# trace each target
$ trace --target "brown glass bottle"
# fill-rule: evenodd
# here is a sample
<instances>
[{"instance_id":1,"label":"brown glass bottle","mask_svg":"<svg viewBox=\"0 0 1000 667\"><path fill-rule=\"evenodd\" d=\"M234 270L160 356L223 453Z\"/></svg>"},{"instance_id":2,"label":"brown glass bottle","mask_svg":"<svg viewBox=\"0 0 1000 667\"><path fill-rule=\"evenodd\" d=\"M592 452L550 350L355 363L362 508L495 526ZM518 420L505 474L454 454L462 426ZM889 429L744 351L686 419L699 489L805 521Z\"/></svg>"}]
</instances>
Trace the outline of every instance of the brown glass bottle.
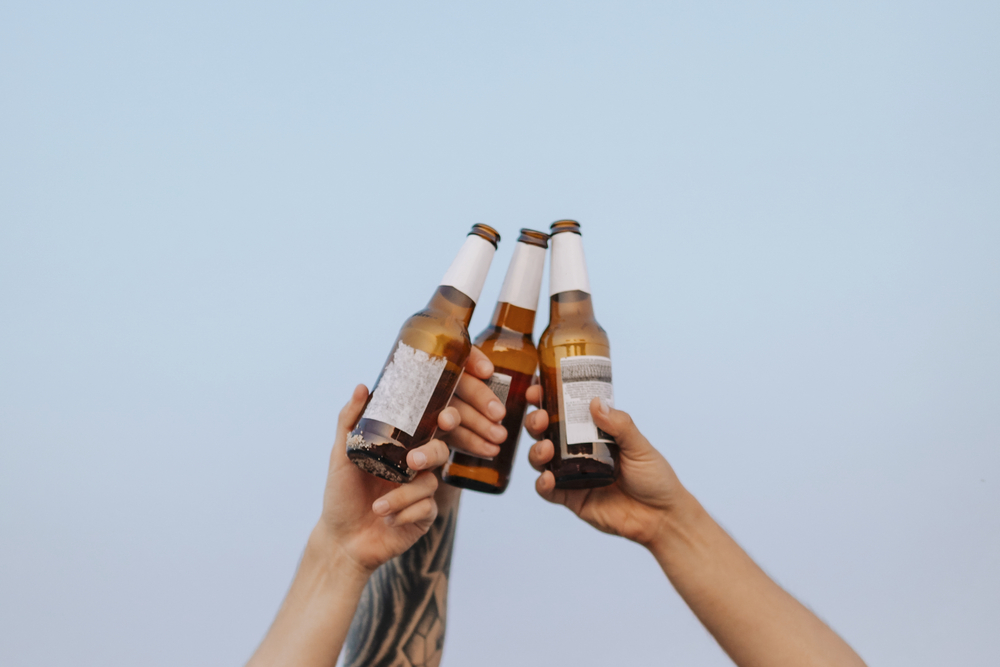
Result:
<instances>
[{"instance_id":1,"label":"brown glass bottle","mask_svg":"<svg viewBox=\"0 0 1000 667\"><path fill-rule=\"evenodd\" d=\"M455 390L463 367L471 351L468 326L500 237L496 231L486 225L476 224L426 307L409 318L403 325L380 375L368 398L362 415L347 441L347 456L362 470L391 481L404 483L412 480L417 474L406 465L407 452L426 443L435 433L439 413L446 406Z\"/></svg>"},{"instance_id":2,"label":"brown glass bottle","mask_svg":"<svg viewBox=\"0 0 1000 667\"><path fill-rule=\"evenodd\" d=\"M571 220L562 220L551 224L550 321L539 342L539 361L545 408L549 415L550 425L546 435L553 442L555 453L549 467L555 477L556 487L569 489L602 487L613 483L617 476L619 451L613 438L595 426L588 406L594 397L603 397L613 405L610 347L607 335L594 316L579 224Z\"/></svg>"},{"instance_id":3,"label":"brown glass bottle","mask_svg":"<svg viewBox=\"0 0 1000 667\"><path fill-rule=\"evenodd\" d=\"M532 381L537 367L537 354L532 335L549 235L534 230L522 229L490 325L473 341L494 364L495 372L488 385L505 405L506 411L502 424L507 431L507 438L498 455L490 459L479 458L454 450L442 471L442 480L454 486L496 494L503 493L508 485L526 410L526 392Z\"/></svg>"}]
</instances>

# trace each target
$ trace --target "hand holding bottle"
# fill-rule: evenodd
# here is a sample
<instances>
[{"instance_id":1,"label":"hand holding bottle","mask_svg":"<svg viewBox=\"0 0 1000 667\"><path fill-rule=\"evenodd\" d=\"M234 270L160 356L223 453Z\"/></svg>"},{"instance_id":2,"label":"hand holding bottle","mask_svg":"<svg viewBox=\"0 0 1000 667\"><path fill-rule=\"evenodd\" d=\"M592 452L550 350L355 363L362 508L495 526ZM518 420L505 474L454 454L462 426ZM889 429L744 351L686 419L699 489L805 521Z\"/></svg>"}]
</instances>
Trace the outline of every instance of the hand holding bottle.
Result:
<instances>
[{"instance_id":1,"label":"hand holding bottle","mask_svg":"<svg viewBox=\"0 0 1000 667\"><path fill-rule=\"evenodd\" d=\"M346 454L347 435L358 419L368 394L364 385L358 385L339 416L335 443L331 456L322 516L314 535L315 539L323 539L342 552L363 572L369 573L388 560L402 553L427 531L437 515L435 497L438 481L434 471L448 460L449 447L437 437L406 454L406 464L418 473L412 482L402 485L366 474L351 463ZM500 428L493 420L498 401L482 380L493 375L493 364L476 349L470 356L463 379L451 404L439 414L437 423L443 437L481 456L495 455L506 434L493 432L493 427ZM500 405L497 420L504 415Z\"/></svg>"},{"instance_id":2,"label":"hand holding bottle","mask_svg":"<svg viewBox=\"0 0 1000 667\"><path fill-rule=\"evenodd\" d=\"M506 408L484 381L491 378L495 370L494 365L482 351L473 347L456 391L447 408L438 418L438 429L447 432L440 437L451 447L479 457L493 457L500 453L500 445L507 439L507 431L499 422L506 416Z\"/></svg>"},{"instance_id":3,"label":"hand holding bottle","mask_svg":"<svg viewBox=\"0 0 1000 667\"><path fill-rule=\"evenodd\" d=\"M599 530L630 539L648 548L672 584L706 628L739 667L767 664L779 667L806 665L828 665L832 667L864 667L864 661L831 628L768 577L680 483L671 466L638 430L629 415L595 398L589 407L596 426L614 437L620 448L619 476L613 485L588 489L556 489L554 475L544 468L553 458L554 450L551 440L536 441L529 453L529 462L542 473L536 482L536 490L546 500L564 505ZM539 439L545 433L549 420L545 410L535 410L525 422L530 434ZM538 406L542 398L541 386L534 386L528 395L528 400Z\"/></svg>"},{"instance_id":4,"label":"hand holding bottle","mask_svg":"<svg viewBox=\"0 0 1000 667\"><path fill-rule=\"evenodd\" d=\"M324 541L333 550L342 552L363 576L367 576L383 563L406 550L427 531L437 515L437 507L433 496L439 484L432 470L447 460L448 448L441 440L435 439L407 453L407 463L412 469L420 471L410 484L401 485L366 474L353 465L346 455L347 434L357 421L368 395L365 385L357 385L349 401L340 412L324 497L322 516L310 541ZM457 419L455 415L442 413L442 419Z\"/></svg>"},{"instance_id":5,"label":"hand holding bottle","mask_svg":"<svg viewBox=\"0 0 1000 667\"><path fill-rule=\"evenodd\" d=\"M554 475L544 467L554 458L553 442L547 439L534 443L529 452L529 463L542 473L536 482L536 490L547 501L564 505L599 530L624 537L651 548L671 512L680 506L679 502L686 492L668 462L638 430L628 413L610 408L597 397L591 401L590 409L596 426L614 437L620 448L620 472L616 483L610 486L587 489L556 489ZM526 428L535 439L543 437L550 423L545 410L536 410L527 417ZM542 402L542 387L536 384L528 392L528 401L537 407Z\"/></svg>"}]
</instances>

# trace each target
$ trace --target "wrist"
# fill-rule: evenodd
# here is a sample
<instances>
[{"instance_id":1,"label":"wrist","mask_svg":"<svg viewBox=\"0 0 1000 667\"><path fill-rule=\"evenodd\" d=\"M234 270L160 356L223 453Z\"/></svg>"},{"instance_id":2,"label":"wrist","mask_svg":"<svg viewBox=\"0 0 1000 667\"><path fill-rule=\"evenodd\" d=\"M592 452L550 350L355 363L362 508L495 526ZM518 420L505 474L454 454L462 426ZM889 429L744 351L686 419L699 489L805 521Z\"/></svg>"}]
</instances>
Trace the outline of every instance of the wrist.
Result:
<instances>
[{"instance_id":1,"label":"wrist","mask_svg":"<svg viewBox=\"0 0 1000 667\"><path fill-rule=\"evenodd\" d=\"M319 567L337 575L349 583L359 584L362 588L367 582L374 570L363 565L350 555L341 543L330 531L327 525L321 520L313 529L308 539L302 561L303 566Z\"/></svg>"},{"instance_id":2,"label":"wrist","mask_svg":"<svg viewBox=\"0 0 1000 667\"><path fill-rule=\"evenodd\" d=\"M366 572L338 546L321 524L311 533L295 576L274 622L249 664L254 665L297 664L335 664L368 579Z\"/></svg>"},{"instance_id":3,"label":"wrist","mask_svg":"<svg viewBox=\"0 0 1000 667\"><path fill-rule=\"evenodd\" d=\"M678 550L692 548L697 543L701 525L707 514L695 497L682 486L677 499L669 508L662 510L658 527L650 541L644 545L662 565Z\"/></svg>"}]
</instances>

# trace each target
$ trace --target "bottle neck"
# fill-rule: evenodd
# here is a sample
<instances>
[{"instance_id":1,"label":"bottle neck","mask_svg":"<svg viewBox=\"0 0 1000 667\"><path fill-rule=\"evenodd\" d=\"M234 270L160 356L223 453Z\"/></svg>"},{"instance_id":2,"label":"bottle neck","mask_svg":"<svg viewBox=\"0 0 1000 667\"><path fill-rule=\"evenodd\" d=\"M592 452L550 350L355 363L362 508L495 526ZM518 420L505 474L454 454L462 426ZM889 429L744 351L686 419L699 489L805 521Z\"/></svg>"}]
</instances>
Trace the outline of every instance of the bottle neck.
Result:
<instances>
[{"instance_id":1,"label":"bottle neck","mask_svg":"<svg viewBox=\"0 0 1000 667\"><path fill-rule=\"evenodd\" d=\"M491 322L491 326L498 328L506 328L524 334L529 335L533 334L536 311L518 307L510 303L504 302L498 302L494 311Z\"/></svg>"},{"instance_id":2,"label":"bottle neck","mask_svg":"<svg viewBox=\"0 0 1000 667\"><path fill-rule=\"evenodd\" d=\"M552 236L551 240L552 254L550 272L550 297L564 292L579 291L589 294L590 290L589 282L581 235L571 232L560 232Z\"/></svg>"},{"instance_id":3,"label":"bottle neck","mask_svg":"<svg viewBox=\"0 0 1000 667\"><path fill-rule=\"evenodd\" d=\"M462 322L467 329L471 321L476 304L470 297L453 287L445 285L440 285L431 298L427 305L427 309L441 314L447 317L453 317Z\"/></svg>"},{"instance_id":4,"label":"bottle neck","mask_svg":"<svg viewBox=\"0 0 1000 667\"><path fill-rule=\"evenodd\" d=\"M550 301L550 324L568 320L595 320L592 298L590 294L581 290L569 290L552 295Z\"/></svg>"},{"instance_id":5,"label":"bottle neck","mask_svg":"<svg viewBox=\"0 0 1000 667\"><path fill-rule=\"evenodd\" d=\"M535 315L537 308L546 252L544 247L518 241L508 268L492 318L492 326L505 328L529 335L533 332Z\"/></svg>"},{"instance_id":6,"label":"bottle neck","mask_svg":"<svg viewBox=\"0 0 1000 667\"><path fill-rule=\"evenodd\" d=\"M498 303L507 303L522 309L533 312L537 310L538 301L544 266L546 251L544 247L522 242L517 242L498 299Z\"/></svg>"},{"instance_id":7,"label":"bottle neck","mask_svg":"<svg viewBox=\"0 0 1000 667\"><path fill-rule=\"evenodd\" d=\"M478 301L496 249L494 245L482 237L471 233L467 238L441 281L441 286L453 288L471 300L474 306Z\"/></svg>"}]
</instances>

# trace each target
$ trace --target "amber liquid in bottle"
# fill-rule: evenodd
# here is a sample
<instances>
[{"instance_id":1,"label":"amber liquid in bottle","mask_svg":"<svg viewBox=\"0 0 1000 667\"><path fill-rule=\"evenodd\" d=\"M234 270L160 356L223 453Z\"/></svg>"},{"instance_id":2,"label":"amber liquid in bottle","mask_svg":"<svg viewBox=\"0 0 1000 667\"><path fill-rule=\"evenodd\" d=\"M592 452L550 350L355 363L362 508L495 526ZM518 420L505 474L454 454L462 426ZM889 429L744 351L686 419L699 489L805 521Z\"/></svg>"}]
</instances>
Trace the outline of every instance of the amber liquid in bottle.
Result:
<instances>
[{"instance_id":1,"label":"amber liquid in bottle","mask_svg":"<svg viewBox=\"0 0 1000 667\"><path fill-rule=\"evenodd\" d=\"M550 321L539 342L539 361L544 403L550 422L546 437L553 442L555 454L548 467L554 473L557 489L595 488L612 484L617 477L619 454L618 447L611 436L596 427L588 410L593 397L601 396L613 404L609 339L606 333L595 319L578 223L566 220L552 224L552 266L550 270Z\"/></svg>"},{"instance_id":2,"label":"amber liquid in bottle","mask_svg":"<svg viewBox=\"0 0 1000 667\"><path fill-rule=\"evenodd\" d=\"M358 423L348 437L347 456L362 470L391 481L404 483L412 480L417 474L406 465L407 452L428 442L436 431L438 415L446 406L455 390L463 367L471 351L468 327L499 237L494 229L478 224L473 227L465 244L426 307L409 318L403 325L380 375L370 394Z\"/></svg>"},{"instance_id":3,"label":"amber liquid in bottle","mask_svg":"<svg viewBox=\"0 0 1000 667\"><path fill-rule=\"evenodd\" d=\"M507 440L500 445L500 453L491 459L478 458L454 449L442 472L442 480L454 486L495 494L503 493L508 485L527 406L526 391L531 384L537 367L537 352L532 338L548 234L523 228L490 324L473 342L494 364L495 372L488 384L505 405L506 414L501 424L507 431Z\"/></svg>"}]
</instances>

